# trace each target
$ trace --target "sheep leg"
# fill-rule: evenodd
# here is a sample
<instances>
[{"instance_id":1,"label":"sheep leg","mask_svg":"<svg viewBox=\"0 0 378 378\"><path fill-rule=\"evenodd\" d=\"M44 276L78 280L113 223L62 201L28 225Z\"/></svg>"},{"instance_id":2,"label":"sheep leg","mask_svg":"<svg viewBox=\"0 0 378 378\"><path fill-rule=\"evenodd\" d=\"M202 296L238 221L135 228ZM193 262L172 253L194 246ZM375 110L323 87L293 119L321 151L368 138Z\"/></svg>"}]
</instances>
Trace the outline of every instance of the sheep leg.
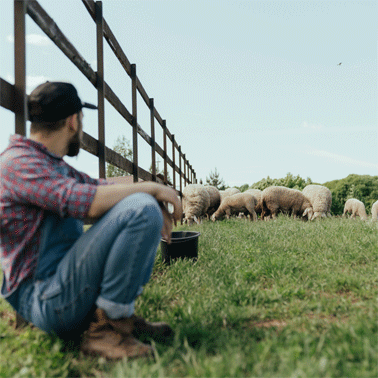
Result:
<instances>
[{"instance_id":1,"label":"sheep leg","mask_svg":"<svg viewBox=\"0 0 378 378\"><path fill-rule=\"evenodd\" d=\"M272 215L272 213L271 211L267 206L265 201L262 201L261 204L261 218L262 220L266 220L267 217L269 220Z\"/></svg>"},{"instance_id":2,"label":"sheep leg","mask_svg":"<svg viewBox=\"0 0 378 378\"><path fill-rule=\"evenodd\" d=\"M257 216L255 210L253 206L248 205L247 207L246 205L246 210L247 208L246 214L249 214L250 216L250 221L257 221Z\"/></svg>"},{"instance_id":3,"label":"sheep leg","mask_svg":"<svg viewBox=\"0 0 378 378\"><path fill-rule=\"evenodd\" d=\"M230 219L231 214L231 210L229 209L228 208L225 212L227 220L228 219Z\"/></svg>"}]
</instances>

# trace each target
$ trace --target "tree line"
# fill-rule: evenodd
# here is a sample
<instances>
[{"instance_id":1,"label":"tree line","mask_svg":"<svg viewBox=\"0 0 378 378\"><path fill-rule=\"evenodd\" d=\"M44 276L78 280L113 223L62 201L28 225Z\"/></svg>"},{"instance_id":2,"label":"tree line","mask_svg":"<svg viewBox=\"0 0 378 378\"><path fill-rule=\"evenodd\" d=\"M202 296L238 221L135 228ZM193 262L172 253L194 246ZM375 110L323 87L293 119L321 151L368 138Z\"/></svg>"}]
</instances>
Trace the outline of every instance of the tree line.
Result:
<instances>
[{"instance_id":1,"label":"tree line","mask_svg":"<svg viewBox=\"0 0 378 378\"><path fill-rule=\"evenodd\" d=\"M351 198L355 198L363 202L368 214L371 212L371 208L374 202L378 200L378 176L350 174L345 178L326 182L322 184L314 182L308 177L305 179L298 175L296 176L289 172L285 177L272 179L268 176L257 182L250 185L247 183L241 186L235 186L242 192L250 188L263 190L270 186L282 186L299 190L303 190L305 186L312 184L322 185L330 189L332 194L332 202L331 213L334 215L341 215L346 201ZM222 191L229 187L224 184L224 180L220 176L219 172L215 168L215 172L211 171L209 176L206 179L206 184L215 186Z\"/></svg>"}]
</instances>

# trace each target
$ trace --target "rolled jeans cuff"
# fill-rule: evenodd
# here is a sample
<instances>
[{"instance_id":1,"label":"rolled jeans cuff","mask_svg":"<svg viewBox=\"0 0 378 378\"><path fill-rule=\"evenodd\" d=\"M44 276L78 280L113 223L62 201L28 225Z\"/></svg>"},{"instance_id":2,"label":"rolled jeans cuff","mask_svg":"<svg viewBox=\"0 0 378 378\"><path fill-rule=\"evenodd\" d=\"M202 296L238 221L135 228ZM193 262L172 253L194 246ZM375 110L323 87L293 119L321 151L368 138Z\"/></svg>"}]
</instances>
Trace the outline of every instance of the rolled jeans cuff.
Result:
<instances>
[{"instance_id":1,"label":"rolled jeans cuff","mask_svg":"<svg viewBox=\"0 0 378 378\"><path fill-rule=\"evenodd\" d=\"M134 309L135 301L130 302L132 303L126 304L116 303L108 300L100 296L99 296L96 301L96 306L99 308L103 309L109 318L114 319L118 319L122 318L131 317L134 313Z\"/></svg>"}]
</instances>

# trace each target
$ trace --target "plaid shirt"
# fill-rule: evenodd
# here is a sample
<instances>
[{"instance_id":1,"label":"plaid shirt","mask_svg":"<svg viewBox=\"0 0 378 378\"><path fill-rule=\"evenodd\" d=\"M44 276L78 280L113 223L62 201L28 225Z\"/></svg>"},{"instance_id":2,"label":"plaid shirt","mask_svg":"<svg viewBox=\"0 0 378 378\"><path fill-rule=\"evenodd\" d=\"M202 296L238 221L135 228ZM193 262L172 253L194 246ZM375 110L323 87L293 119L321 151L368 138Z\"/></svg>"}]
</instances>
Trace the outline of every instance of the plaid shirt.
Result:
<instances>
[{"instance_id":1,"label":"plaid shirt","mask_svg":"<svg viewBox=\"0 0 378 378\"><path fill-rule=\"evenodd\" d=\"M105 180L98 180L78 171L69 165L60 157L48 151L46 147L36 142L19 135L13 135L10 139L10 143L6 150L0 154L0 253L2 269L4 274L3 295L8 296L14 291L22 281L33 276L36 269L41 230L45 210L56 212L61 217L70 217L82 219L86 217L96 192L96 185L105 184Z\"/></svg>"}]
</instances>

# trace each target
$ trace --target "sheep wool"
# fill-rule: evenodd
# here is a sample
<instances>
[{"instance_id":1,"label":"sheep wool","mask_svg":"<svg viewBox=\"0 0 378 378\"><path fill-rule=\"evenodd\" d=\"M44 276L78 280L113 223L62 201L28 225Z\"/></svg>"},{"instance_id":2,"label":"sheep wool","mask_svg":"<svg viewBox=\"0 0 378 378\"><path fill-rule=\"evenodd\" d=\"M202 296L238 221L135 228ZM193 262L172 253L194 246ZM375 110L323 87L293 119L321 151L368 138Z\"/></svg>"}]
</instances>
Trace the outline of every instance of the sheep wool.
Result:
<instances>
[{"instance_id":1,"label":"sheep wool","mask_svg":"<svg viewBox=\"0 0 378 378\"><path fill-rule=\"evenodd\" d=\"M207 218L209 219L213 213L217 210L221 202L221 196L219 191L216 187L207 185L203 186L208 192L210 196L210 204L206 212Z\"/></svg>"},{"instance_id":2,"label":"sheep wool","mask_svg":"<svg viewBox=\"0 0 378 378\"><path fill-rule=\"evenodd\" d=\"M255 210L257 214L261 214L262 210L261 203L261 195L262 191L258 189L247 189L244 193L249 193L253 195L256 199L257 203L255 207Z\"/></svg>"},{"instance_id":3,"label":"sheep wool","mask_svg":"<svg viewBox=\"0 0 378 378\"><path fill-rule=\"evenodd\" d=\"M240 193L240 190L236 188L229 188L223 191L220 191L221 199L221 201L225 198L232 195Z\"/></svg>"},{"instance_id":4,"label":"sheep wool","mask_svg":"<svg viewBox=\"0 0 378 378\"><path fill-rule=\"evenodd\" d=\"M308 199L312 205L314 214L310 220L320 217L324 217L331 216L330 212L332 203L332 194L330 190L325 186L312 184L313 185L308 185L304 188L302 192Z\"/></svg>"},{"instance_id":5,"label":"sheep wool","mask_svg":"<svg viewBox=\"0 0 378 378\"><path fill-rule=\"evenodd\" d=\"M223 199L217 211L212 215L211 220L214 221L222 219L226 216L227 219L229 219L231 215L238 215L239 213L243 213L246 215L250 214L250 221L257 221L257 216L255 210L256 202L256 198L252 194L248 193L238 193L227 197Z\"/></svg>"},{"instance_id":6,"label":"sheep wool","mask_svg":"<svg viewBox=\"0 0 378 378\"><path fill-rule=\"evenodd\" d=\"M365 209L365 205L360 200L353 198L347 200L344 207L343 217L350 213L351 214L351 218L354 219L358 216L359 216L361 220L367 220L367 214Z\"/></svg>"},{"instance_id":7,"label":"sheep wool","mask_svg":"<svg viewBox=\"0 0 378 378\"><path fill-rule=\"evenodd\" d=\"M372 216L372 220L374 221L378 221L378 199L372 206L371 210Z\"/></svg>"},{"instance_id":8,"label":"sheep wool","mask_svg":"<svg viewBox=\"0 0 378 378\"><path fill-rule=\"evenodd\" d=\"M191 225L193 222L199 223L200 219L205 215L210 205L210 196L208 192L203 185L199 184L188 184L183 190L183 197L182 201L184 217L184 221Z\"/></svg>"},{"instance_id":9,"label":"sheep wool","mask_svg":"<svg viewBox=\"0 0 378 378\"><path fill-rule=\"evenodd\" d=\"M279 211L292 214L293 218L295 218L299 215L303 217L307 216L309 220L312 219L313 213L313 209L309 200L305 197L301 191L281 186L272 186L263 190L261 196L262 211L261 218L264 219L266 215L272 215L273 219L275 219Z\"/></svg>"}]
</instances>

